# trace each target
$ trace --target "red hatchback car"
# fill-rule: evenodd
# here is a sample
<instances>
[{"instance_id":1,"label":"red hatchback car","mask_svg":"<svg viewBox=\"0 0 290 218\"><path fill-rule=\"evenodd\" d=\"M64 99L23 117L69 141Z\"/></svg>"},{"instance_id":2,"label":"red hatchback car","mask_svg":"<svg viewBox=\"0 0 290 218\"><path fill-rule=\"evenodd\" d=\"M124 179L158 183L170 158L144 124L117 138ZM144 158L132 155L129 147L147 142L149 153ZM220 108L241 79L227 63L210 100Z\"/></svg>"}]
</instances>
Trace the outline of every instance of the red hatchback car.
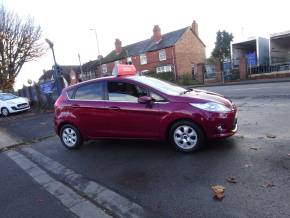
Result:
<instances>
[{"instance_id":1,"label":"red hatchback car","mask_svg":"<svg viewBox=\"0 0 290 218\"><path fill-rule=\"evenodd\" d=\"M69 149L74 149L79 148L84 140L113 138L132 139L169 140L179 151L188 152L194 151L202 147L207 139L225 138L233 135L237 130L237 110L234 104L229 100L218 94L194 89L187 90L174 84L173 84L150 77L133 75L135 76L117 76L101 78L80 83L76 85L64 89L61 95L55 103L55 131L59 135L63 145Z\"/></svg>"}]
</instances>

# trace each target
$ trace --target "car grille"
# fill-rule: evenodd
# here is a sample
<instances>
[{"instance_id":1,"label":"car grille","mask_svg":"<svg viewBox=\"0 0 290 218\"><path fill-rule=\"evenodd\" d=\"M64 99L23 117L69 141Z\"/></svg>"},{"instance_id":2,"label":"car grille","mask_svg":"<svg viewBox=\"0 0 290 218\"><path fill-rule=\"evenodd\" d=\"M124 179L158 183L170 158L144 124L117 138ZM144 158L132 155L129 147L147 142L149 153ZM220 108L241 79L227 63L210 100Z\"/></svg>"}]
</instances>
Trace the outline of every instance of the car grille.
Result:
<instances>
[{"instance_id":1,"label":"car grille","mask_svg":"<svg viewBox=\"0 0 290 218\"><path fill-rule=\"evenodd\" d=\"M17 107L20 108L28 107L28 104L26 103L21 103L23 104L18 104Z\"/></svg>"}]
</instances>

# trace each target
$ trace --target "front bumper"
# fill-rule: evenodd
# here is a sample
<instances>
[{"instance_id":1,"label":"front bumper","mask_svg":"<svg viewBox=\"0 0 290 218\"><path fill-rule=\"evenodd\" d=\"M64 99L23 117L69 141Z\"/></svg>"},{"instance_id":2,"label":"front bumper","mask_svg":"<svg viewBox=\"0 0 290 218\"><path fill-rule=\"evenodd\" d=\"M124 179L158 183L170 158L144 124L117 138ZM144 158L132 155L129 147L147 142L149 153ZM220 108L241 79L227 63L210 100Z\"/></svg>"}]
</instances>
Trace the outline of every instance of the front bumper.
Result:
<instances>
[{"instance_id":1,"label":"front bumper","mask_svg":"<svg viewBox=\"0 0 290 218\"><path fill-rule=\"evenodd\" d=\"M28 103L28 106L20 108L16 106L13 106L9 107L9 112L11 113L15 113L28 110L30 109L30 105Z\"/></svg>"},{"instance_id":2,"label":"front bumper","mask_svg":"<svg viewBox=\"0 0 290 218\"><path fill-rule=\"evenodd\" d=\"M238 121L237 112L235 109L234 111L224 114L218 113L214 113L210 114L209 121L210 119L210 124L208 128L207 134L209 139L214 139L230 137L236 133L238 129Z\"/></svg>"}]
</instances>

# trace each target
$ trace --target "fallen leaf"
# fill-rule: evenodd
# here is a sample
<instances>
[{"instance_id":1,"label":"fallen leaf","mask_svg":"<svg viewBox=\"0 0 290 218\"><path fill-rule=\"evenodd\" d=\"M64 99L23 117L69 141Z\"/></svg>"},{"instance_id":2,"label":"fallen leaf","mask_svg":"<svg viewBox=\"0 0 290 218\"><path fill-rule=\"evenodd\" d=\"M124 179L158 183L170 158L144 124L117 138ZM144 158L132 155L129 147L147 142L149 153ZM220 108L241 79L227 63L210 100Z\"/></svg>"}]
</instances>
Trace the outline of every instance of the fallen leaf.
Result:
<instances>
[{"instance_id":1,"label":"fallen leaf","mask_svg":"<svg viewBox=\"0 0 290 218\"><path fill-rule=\"evenodd\" d=\"M237 183L238 182L235 177L231 176L230 175L227 179L228 182L231 183Z\"/></svg>"},{"instance_id":2,"label":"fallen leaf","mask_svg":"<svg viewBox=\"0 0 290 218\"><path fill-rule=\"evenodd\" d=\"M215 185L211 187L213 192L213 198L217 200L222 200L225 196L224 191L225 193L225 187L220 185Z\"/></svg>"},{"instance_id":3,"label":"fallen leaf","mask_svg":"<svg viewBox=\"0 0 290 218\"><path fill-rule=\"evenodd\" d=\"M276 138L276 136L272 134L267 133L266 136L268 138Z\"/></svg>"},{"instance_id":4,"label":"fallen leaf","mask_svg":"<svg viewBox=\"0 0 290 218\"><path fill-rule=\"evenodd\" d=\"M288 157L290 157L290 153L288 153Z\"/></svg>"},{"instance_id":5,"label":"fallen leaf","mask_svg":"<svg viewBox=\"0 0 290 218\"><path fill-rule=\"evenodd\" d=\"M265 188L273 187L274 185L271 181L267 181L266 183L261 186Z\"/></svg>"}]
</instances>

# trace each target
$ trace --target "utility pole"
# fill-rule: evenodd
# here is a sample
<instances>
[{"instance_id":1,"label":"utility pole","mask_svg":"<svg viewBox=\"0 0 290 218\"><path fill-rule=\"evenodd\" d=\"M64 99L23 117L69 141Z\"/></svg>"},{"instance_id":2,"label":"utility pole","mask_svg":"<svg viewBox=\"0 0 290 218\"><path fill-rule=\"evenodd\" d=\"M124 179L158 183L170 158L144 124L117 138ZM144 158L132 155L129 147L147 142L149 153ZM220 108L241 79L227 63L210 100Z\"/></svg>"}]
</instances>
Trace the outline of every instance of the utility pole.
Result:
<instances>
[{"instance_id":1,"label":"utility pole","mask_svg":"<svg viewBox=\"0 0 290 218\"><path fill-rule=\"evenodd\" d=\"M100 53L99 45L97 32L96 29L93 28L89 30L94 31L97 45L97 50L98 52L97 57L99 57Z\"/></svg>"},{"instance_id":2,"label":"utility pole","mask_svg":"<svg viewBox=\"0 0 290 218\"><path fill-rule=\"evenodd\" d=\"M97 59L99 62L99 67L101 75L100 73L101 76L102 74L102 69L101 64L102 66L101 60L102 62L101 58L99 46L99 44L97 32L95 28L92 28L88 30L94 31L97 45L97 49L98 53L97 55ZM96 71L96 75L97 77L97 73Z\"/></svg>"}]
</instances>

